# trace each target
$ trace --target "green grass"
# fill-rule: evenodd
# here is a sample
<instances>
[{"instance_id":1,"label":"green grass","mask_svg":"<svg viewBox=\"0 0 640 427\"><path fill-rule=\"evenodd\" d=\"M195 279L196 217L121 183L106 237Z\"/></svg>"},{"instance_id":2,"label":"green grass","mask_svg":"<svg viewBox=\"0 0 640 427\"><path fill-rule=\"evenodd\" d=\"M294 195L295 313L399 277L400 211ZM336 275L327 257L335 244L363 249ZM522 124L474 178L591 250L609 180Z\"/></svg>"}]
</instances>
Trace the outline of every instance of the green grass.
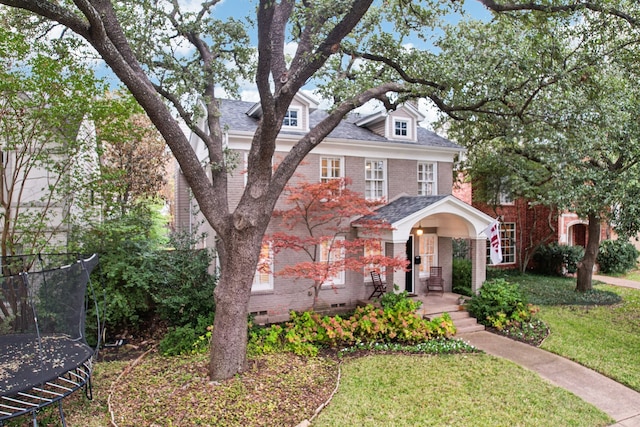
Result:
<instances>
[{"instance_id":1,"label":"green grass","mask_svg":"<svg viewBox=\"0 0 640 427\"><path fill-rule=\"evenodd\" d=\"M531 302L542 307L538 317L546 323L552 333L542 344L542 348L577 362L640 392L640 290L606 285L595 281L593 291L583 294L575 292L575 279L532 275L509 275L507 280L519 283Z\"/></svg>"},{"instance_id":2,"label":"green grass","mask_svg":"<svg viewBox=\"0 0 640 427\"><path fill-rule=\"evenodd\" d=\"M508 361L483 354L431 356L376 355L349 360L343 364L340 389L331 402L313 422L313 427L340 426L534 426L551 425L574 426L608 426L612 421L609 417L565 390L555 387L535 374Z\"/></svg>"},{"instance_id":3,"label":"green grass","mask_svg":"<svg viewBox=\"0 0 640 427\"><path fill-rule=\"evenodd\" d=\"M599 372L640 392L640 291L626 288L618 288L602 286L603 289L609 289L622 297L623 303L612 306L582 307L578 306L556 306L542 307L540 317L551 328L551 334L543 343L542 348L561 355Z\"/></svg>"}]
</instances>

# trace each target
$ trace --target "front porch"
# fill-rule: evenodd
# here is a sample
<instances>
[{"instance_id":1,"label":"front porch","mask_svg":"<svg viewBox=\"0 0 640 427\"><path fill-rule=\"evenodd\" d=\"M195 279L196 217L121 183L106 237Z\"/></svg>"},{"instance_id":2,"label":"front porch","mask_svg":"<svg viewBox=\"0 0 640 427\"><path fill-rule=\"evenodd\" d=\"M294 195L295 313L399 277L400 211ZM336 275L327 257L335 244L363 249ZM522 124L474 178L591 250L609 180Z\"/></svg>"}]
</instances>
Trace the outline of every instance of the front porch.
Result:
<instances>
[{"instance_id":1,"label":"front porch","mask_svg":"<svg viewBox=\"0 0 640 427\"><path fill-rule=\"evenodd\" d=\"M432 292L426 295L422 294L412 297L413 300L422 301L422 306L418 309L418 314L424 318L430 319L440 316L444 313L449 313L457 330L456 335L471 332L485 330L484 326L478 323L476 319L470 316L466 310L458 304L459 294L448 292L442 294Z\"/></svg>"}]
</instances>

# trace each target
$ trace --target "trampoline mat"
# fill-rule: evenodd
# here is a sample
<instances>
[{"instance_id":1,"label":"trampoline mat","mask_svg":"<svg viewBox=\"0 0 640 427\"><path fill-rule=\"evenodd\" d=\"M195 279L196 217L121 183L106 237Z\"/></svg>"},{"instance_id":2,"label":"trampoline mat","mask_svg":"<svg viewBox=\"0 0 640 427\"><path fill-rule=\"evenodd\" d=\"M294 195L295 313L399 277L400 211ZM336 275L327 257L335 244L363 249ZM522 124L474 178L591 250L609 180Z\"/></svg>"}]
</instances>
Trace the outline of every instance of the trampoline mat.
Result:
<instances>
[{"instance_id":1,"label":"trampoline mat","mask_svg":"<svg viewBox=\"0 0 640 427\"><path fill-rule=\"evenodd\" d=\"M42 337L42 354L39 349L37 336L34 334L0 335L0 396L6 396L15 394L55 379L78 367L92 356L93 350L85 343L72 340L65 335L50 335Z\"/></svg>"}]
</instances>

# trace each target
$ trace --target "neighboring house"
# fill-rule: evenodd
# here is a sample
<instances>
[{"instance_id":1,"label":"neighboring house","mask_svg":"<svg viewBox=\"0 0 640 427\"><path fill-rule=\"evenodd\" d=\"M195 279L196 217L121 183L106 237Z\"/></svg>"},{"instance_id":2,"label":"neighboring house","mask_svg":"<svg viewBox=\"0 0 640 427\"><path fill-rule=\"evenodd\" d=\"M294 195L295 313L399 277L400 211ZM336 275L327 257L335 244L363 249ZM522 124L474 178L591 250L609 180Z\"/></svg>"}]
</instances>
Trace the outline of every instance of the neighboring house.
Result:
<instances>
[{"instance_id":1,"label":"neighboring house","mask_svg":"<svg viewBox=\"0 0 640 427\"><path fill-rule=\"evenodd\" d=\"M375 217L389 222L393 227L381 236L385 256L405 256L410 260L409 271L386 272L386 283L397 285L400 291L424 294L430 266L442 266L446 291L452 291L452 238L470 239L473 259L473 288L478 290L485 278L486 237L482 232L494 219L452 195L454 161L463 148L418 125L424 118L413 105L407 104L392 112L380 112L368 115L352 114L340 123L320 145L309 154L297 172L308 180L323 180L345 177L351 180L351 189L373 199L381 199L389 201L376 211ZM312 294L303 281L274 275L286 263L299 261L290 257L274 256L266 244L261 258L272 267L270 272L258 270L255 276L249 310L262 322L276 322L286 320L291 310L307 310L312 304ZM240 160L245 159L261 113L260 105L243 101L221 100L221 125L229 148L238 152ZM319 109L315 100L302 93L296 96L285 119L277 144L275 159L289 150L301 136L326 116L326 112ZM320 292L317 308L333 308L352 307L372 293L371 279L367 274L347 271ZM178 170L176 181L176 227L182 229L191 228L199 222L184 178ZM243 190L245 177L239 170L229 176L231 207L238 202ZM200 158L206 161L206 152L201 141L192 134L191 143ZM213 230L205 229L210 234L206 245L213 245ZM352 223L354 234L362 231L356 221ZM273 220L268 233L276 232Z\"/></svg>"},{"instance_id":2,"label":"neighboring house","mask_svg":"<svg viewBox=\"0 0 640 427\"><path fill-rule=\"evenodd\" d=\"M572 246L586 246L588 235L588 221L578 217L576 213L558 211L545 206L530 203L524 199L513 199L505 194L501 194L496 207L473 200L471 183L456 183L453 194L489 215L499 218L501 225L501 243L503 259L500 268L517 268L523 270L533 267L533 255L540 244L548 244L555 243ZM600 240L615 238L615 233L608 224L602 223Z\"/></svg>"},{"instance_id":3,"label":"neighboring house","mask_svg":"<svg viewBox=\"0 0 640 427\"><path fill-rule=\"evenodd\" d=\"M0 198L0 216L3 220L0 230L0 244L5 255L37 253L67 248L72 223L77 222L82 224L85 218L96 217L89 204L93 197L87 185L88 181L98 176L99 164L96 146L96 132L92 121L85 119L70 126L78 148L73 152L58 148L66 143L63 136L59 139L40 140L37 135L16 144L0 140L0 180L2 187Z\"/></svg>"}]
</instances>

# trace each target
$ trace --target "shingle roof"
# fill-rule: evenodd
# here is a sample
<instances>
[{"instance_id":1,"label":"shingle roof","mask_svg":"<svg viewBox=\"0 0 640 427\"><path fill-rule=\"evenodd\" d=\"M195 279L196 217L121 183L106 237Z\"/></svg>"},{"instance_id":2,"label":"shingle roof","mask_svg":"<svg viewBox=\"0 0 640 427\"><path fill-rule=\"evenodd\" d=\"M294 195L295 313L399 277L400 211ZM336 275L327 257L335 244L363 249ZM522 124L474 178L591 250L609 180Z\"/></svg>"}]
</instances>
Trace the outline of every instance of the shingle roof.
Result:
<instances>
[{"instance_id":1,"label":"shingle roof","mask_svg":"<svg viewBox=\"0 0 640 427\"><path fill-rule=\"evenodd\" d=\"M422 127L417 128L417 141L407 141L393 140L380 136L365 128L359 127L354 122L361 118L356 115L349 115L329 134L329 138L378 142L385 142L397 144L456 149L462 149L462 147ZM232 100L221 100L221 125L232 130L254 132L257 127L258 120L245 114L255 103L251 102ZM310 127L315 126L329 114L325 111L318 109L309 114ZM300 135L304 133L283 130L281 134Z\"/></svg>"},{"instance_id":2,"label":"shingle roof","mask_svg":"<svg viewBox=\"0 0 640 427\"><path fill-rule=\"evenodd\" d=\"M377 209L375 213L364 217L361 220L383 221L392 224L407 217L412 214L417 212L449 196L447 195L437 195L435 196L402 196Z\"/></svg>"}]
</instances>

